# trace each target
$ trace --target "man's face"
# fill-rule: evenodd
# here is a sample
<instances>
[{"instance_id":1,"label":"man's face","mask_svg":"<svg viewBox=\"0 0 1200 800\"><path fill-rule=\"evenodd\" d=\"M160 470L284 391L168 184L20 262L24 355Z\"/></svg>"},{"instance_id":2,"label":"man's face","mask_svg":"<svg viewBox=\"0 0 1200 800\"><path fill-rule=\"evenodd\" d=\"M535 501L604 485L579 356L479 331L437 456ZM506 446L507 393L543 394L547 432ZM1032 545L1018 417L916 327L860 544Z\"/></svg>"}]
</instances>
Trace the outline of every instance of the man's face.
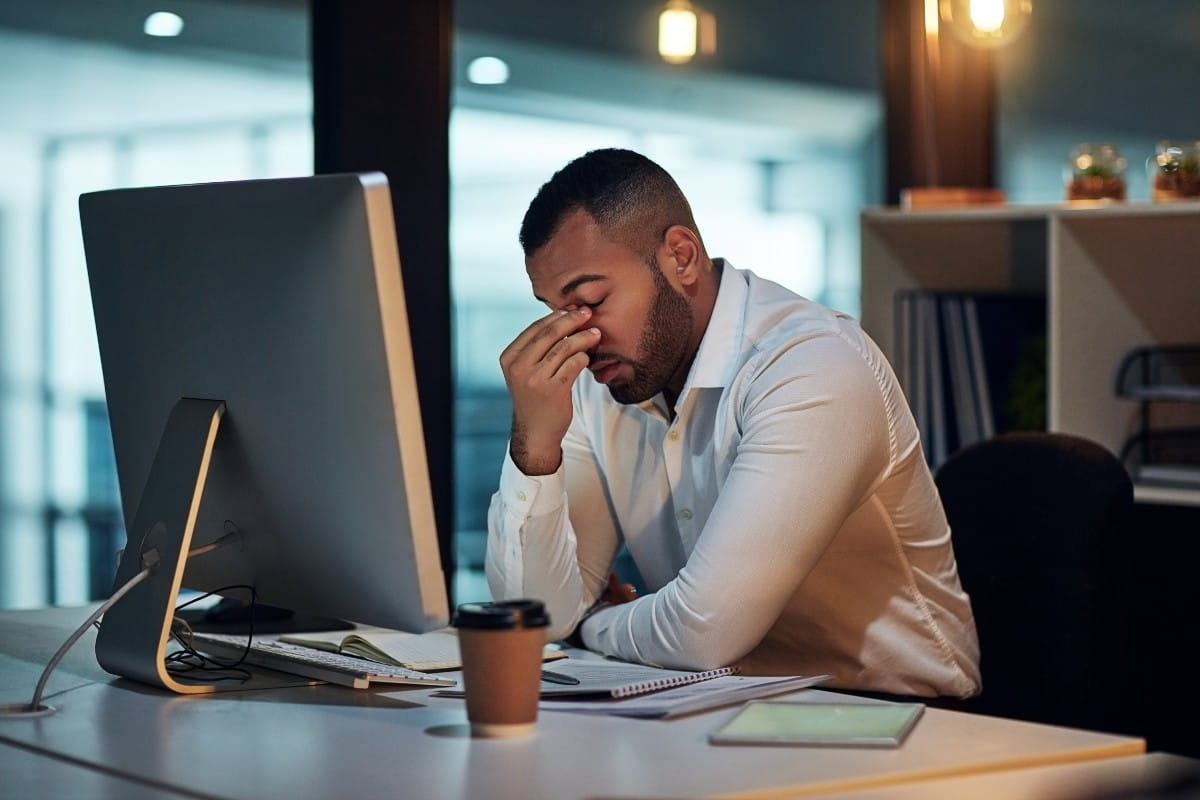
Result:
<instances>
[{"instance_id":1,"label":"man's face","mask_svg":"<svg viewBox=\"0 0 1200 800\"><path fill-rule=\"evenodd\" d=\"M606 240L594 220L585 211L577 210L570 213L552 238L525 261L535 296L554 310L576 305L591 307L592 315L586 326L599 328L602 336L590 355L589 368L597 381L607 385L613 398L621 403L639 403L669 387L676 392L681 388L689 361L688 345L693 329L693 314L688 299L674 288L659 268L656 256L653 265L625 245Z\"/></svg>"}]
</instances>

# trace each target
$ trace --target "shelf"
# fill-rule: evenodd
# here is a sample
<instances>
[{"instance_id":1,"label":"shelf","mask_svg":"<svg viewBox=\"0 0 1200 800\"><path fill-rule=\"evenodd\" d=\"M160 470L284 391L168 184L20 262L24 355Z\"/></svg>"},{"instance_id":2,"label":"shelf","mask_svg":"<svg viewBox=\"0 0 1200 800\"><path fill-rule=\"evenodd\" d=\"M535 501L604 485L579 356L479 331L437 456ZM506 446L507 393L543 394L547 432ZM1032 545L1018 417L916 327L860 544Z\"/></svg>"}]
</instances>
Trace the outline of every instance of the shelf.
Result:
<instances>
[{"instance_id":1,"label":"shelf","mask_svg":"<svg viewBox=\"0 0 1200 800\"><path fill-rule=\"evenodd\" d=\"M1154 402L1200 402L1200 387L1184 386L1159 386L1133 389L1126 392L1125 396L1139 401Z\"/></svg>"},{"instance_id":2,"label":"shelf","mask_svg":"<svg viewBox=\"0 0 1200 800\"><path fill-rule=\"evenodd\" d=\"M1170 203L1156 203L1145 201L1115 202L1111 201L1080 201L1073 203L985 205L912 210L891 206L870 207L863 210L863 218L883 224L893 223L908 224L924 222L966 222L986 220L1014 220L1030 219L1045 220L1052 216L1083 217L1087 218L1187 216L1200 213L1200 200L1189 200Z\"/></svg>"},{"instance_id":3,"label":"shelf","mask_svg":"<svg viewBox=\"0 0 1200 800\"><path fill-rule=\"evenodd\" d=\"M861 295L862 324L889 358L895 357L894 299L898 291L913 289L966 292L1009 292L1045 295L1047 284L1047 229L1045 212L1029 213L1006 207L1002 209L974 209L971 213L932 211L866 211L861 218L862 254Z\"/></svg>"},{"instance_id":4,"label":"shelf","mask_svg":"<svg viewBox=\"0 0 1200 800\"><path fill-rule=\"evenodd\" d=\"M1200 295L1200 268L1196 265L1200 247L1200 206L1188 202L1186 214L1177 206L1165 206L1156 214L1090 216L1064 215L1056 217L1050 231L1049 339L1049 387L1048 408L1050 428L1089 437L1117 453L1124 442L1140 428L1137 399L1116 397L1113 379L1122 360L1137 347L1170 346L1200 342L1200 320L1196 300ZM1200 425L1200 409L1174 408L1174 426Z\"/></svg>"},{"instance_id":5,"label":"shelf","mask_svg":"<svg viewBox=\"0 0 1200 800\"><path fill-rule=\"evenodd\" d=\"M1169 487L1143 484L1134 484L1134 496L1135 502L1152 504L1200 506L1200 490L1196 489Z\"/></svg>"},{"instance_id":6,"label":"shelf","mask_svg":"<svg viewBox=\"0 0 1200 800\"><path fill-rule=\"evenodd\" d=\"M1200 200L1174 203L1109 203L1087 207L1071 204L985 206L974 208L903 210L892 207L862 211L862 324L891 360L896 358L895 296L899 290L920 289L942 292L999 292L1042 295L1047 299L1047 413L1049 430L1072 433L1098 442L1116 454L1140 426L1138 398L1116 396L1114 382L1119 363L1133 348L1200 344ZM1200 505L1200 490L1138 486L1139 501ZM1200 403L1191 402L1156 411L1155 424L1200 428ZM1195 400L1189 390L1175 400Z\"/></svg>"},{"instance_id":7,"label":"shelf","mask_svg":"<svg viewBox=\"0 0 1200 800\"><path fill-rule=\"evenodd\" d=\"M1180 347L1138 347L1126 355L1118 369L1116 390L1119 395L1132 398L1142 402L1200 402L1200 344Z\"/></svg>"},{"instance_id":8,"label":"shelf","mask_svg":"<svg viewBox=\"0 0 1200 800\"><path fill-rule=\"evenodd\" d=\"M997 220L1006 221L1025 219L1045 219L1048 214L1063 210L1067 206L1056 204L1004 204L908 210L896 207L876 207L868 208L863 211L863 217L877 223L887 224L892 223L904 224L946 222Z\"/></svg>"}]
</instances>

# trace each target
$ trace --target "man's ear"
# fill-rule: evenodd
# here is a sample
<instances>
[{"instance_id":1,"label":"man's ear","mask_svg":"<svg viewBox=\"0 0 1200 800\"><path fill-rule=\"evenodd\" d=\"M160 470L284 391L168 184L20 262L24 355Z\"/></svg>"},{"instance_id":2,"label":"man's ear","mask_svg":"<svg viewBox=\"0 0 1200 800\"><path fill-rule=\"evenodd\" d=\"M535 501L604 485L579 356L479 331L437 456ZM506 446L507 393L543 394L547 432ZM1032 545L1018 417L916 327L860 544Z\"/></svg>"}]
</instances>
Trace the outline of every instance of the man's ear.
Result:
<instances>
[{"instance_id":1,"label":"man's ear","mask_svg":"<svg viewBox=\"0 0 1200 800\"><path fill-rule=\"evenodd\" d=\"M684 286L692 285L700 278L701 270L702 252L697 234L685 225L672 225L665 233L662 246L665 258L662 259L662 267L669 277Z\"/></svg>"}]
</instances>

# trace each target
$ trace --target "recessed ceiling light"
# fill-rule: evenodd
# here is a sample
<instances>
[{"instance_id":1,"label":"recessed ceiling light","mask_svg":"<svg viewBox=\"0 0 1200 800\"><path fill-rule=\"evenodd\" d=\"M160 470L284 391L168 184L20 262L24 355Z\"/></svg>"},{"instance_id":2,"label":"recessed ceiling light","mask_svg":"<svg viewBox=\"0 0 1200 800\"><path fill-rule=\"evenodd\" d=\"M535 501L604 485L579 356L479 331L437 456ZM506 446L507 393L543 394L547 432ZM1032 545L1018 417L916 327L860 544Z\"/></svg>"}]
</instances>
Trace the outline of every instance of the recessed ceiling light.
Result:
<instances>
[{"instance_id":1,"label":"recessed ceiling light","mask_svg":"<svg viewBox=\"0 0 1200 800\"><path fill-rule=\"evenodd\" d=\"M469 81L476 84L494 85L507 83L509 76L509 68L506 62L499 58L490 56L474 58L467 66L467 76Z\"/></svg>"},{"instance_id":2,"label":"recessed ceiling light","mask_svg":"<svg viewBox=\"0 0 1200 800\"><path fill-rule=\"evenodd\" d=\"M143 30L146 35L158 37L175 37L181 33L184 23L180 16L171 12L159 11L150 14L145 20Z\"/></svg>"}]
</instances>

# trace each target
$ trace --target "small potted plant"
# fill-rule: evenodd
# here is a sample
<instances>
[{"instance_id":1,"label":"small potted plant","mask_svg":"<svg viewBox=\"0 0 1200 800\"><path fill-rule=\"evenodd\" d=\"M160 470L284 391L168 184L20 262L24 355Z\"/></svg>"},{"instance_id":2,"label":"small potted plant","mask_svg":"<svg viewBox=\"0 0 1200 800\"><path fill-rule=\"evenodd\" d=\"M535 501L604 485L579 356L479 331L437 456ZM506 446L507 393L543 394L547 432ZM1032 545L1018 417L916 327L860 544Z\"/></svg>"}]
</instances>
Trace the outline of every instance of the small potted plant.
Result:
<instances>
[{"instance_id":1,"label":"small potted plant","mask_svg":"<svg viewBox=\"0 0 1200 800\"><path fill-rule=\"evenodd\" d=\"M1152 199L1157 202L1165 202L1200 197L1200 142L1181 142L1168 140L1157 143L1155 156L1148 160L1148 169L1151 177Z\"/></svg>"},{"instance_id":2,"label":"small potted plant","mask_svg":"<svg viewBox=\"0 0 1200 800\"><path fill-rule=\"evenodd\" d=\"M1082 143L1073 148L1065 170L1067 197L1068 201L1091 200L1126 200L1126 183L1125 179L1126 159L1121 156L1118 149L1110 144L1098 144Z\"/></svg>"}]
</instances>

